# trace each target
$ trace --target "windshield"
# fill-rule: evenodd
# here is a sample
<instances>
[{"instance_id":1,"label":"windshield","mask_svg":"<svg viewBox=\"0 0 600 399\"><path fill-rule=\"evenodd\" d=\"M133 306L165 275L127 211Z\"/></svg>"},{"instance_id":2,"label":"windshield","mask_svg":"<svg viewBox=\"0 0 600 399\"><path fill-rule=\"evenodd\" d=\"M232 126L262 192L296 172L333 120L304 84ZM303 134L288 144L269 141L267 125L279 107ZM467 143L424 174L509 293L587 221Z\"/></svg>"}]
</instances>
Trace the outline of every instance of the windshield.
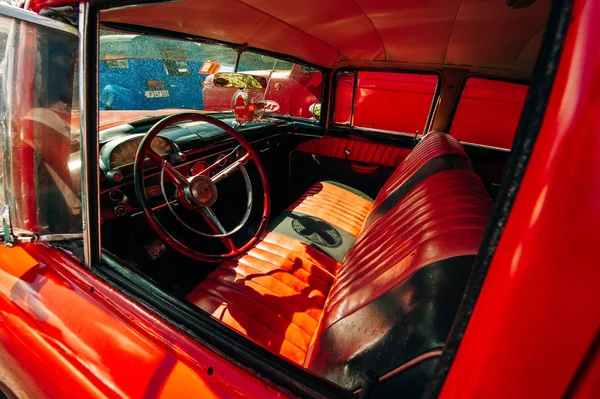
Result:
<instances>
[{"instance_id":1,"label":"windshield","mask_svg":"<svg viewBox=\"0 0 600 399\"><path fill-rule=\"evenodd\" d=\"M99 80L100 110L141 110L188 109L218 112L230 112L232 108L232 98L238 89L231 87L222 87L214 84L214 74L218 72L233 72L236 68L237 53L235 49L225 46L148 36L123 34L111 31L101 30L100 35ZM266 79L267 85L263 90L268 105L266 112L304 118L314 118L311 106L321 101L322 83L322 71L279 59L247 51L241 54L237 71Z\"/></svg>"}]
</instances>

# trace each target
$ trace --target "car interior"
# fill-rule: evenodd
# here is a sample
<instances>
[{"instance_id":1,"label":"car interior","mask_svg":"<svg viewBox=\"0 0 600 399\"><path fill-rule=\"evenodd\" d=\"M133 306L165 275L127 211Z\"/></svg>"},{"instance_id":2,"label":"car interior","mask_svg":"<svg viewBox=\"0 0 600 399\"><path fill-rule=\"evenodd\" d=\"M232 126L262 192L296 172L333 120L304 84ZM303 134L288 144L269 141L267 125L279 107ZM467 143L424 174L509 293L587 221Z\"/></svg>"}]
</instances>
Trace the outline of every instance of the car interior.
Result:
<instances>
[{"instance_id":1,"label":"car interior","mask_svg":"<svg viewBox=\"0 0 600 399\"><path fill-rule=\"evenodd\" d=\"M550 7L550 1L455 0L446 2L341 1L318 5L294 0L283 3L257 0L181 1L104 10L100 15L101 28L116 34L132 34L221 45L300 65L284 78L303 88L287 90L292 99L276 101L283 109L240 124L231 108L196 114L172 104L134 118L111 108L100 112L100 198L103 259L132 271L169 296L190 304L213 321L235 331L243 345L256 345L352 393L362 390L374 374L377 384L373 396L399 392L404 397L420 397L434 373L457 314L499 190L540 49ZM204 83L204 104L215 93ZM307 111L313 103L320 104L320 114ZM232 90L228 90L226 106L230 106Z\"/></svg>"}]
</instances>

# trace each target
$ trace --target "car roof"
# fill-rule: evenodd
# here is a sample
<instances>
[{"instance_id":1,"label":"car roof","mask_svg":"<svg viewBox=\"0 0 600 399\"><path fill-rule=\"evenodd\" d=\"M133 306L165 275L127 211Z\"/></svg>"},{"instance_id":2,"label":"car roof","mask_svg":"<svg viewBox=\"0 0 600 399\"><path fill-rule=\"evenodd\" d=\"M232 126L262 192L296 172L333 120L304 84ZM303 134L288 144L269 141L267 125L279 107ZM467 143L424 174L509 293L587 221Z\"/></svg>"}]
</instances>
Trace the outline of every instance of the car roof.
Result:
<instances>
[{"instance_id":1,"label":"car roof","mask_svg":"<svg viewBox=\"0 0 600 399\"><path fill-rule=\"evenodd\" d=\"M331 0L289 0L283 1L261 0L180 0L180 1L104 10L101 14L101 21L124 23L184 33L237 44L246 43L252 47L289 55L323 67L335 67L356 65L378 67L463 67L507 76L528 77L531 73L538 54L549 10L549 0L538 0L528 7L515 9L507 6L505 0Z\"/></svg>"}]
</instances>

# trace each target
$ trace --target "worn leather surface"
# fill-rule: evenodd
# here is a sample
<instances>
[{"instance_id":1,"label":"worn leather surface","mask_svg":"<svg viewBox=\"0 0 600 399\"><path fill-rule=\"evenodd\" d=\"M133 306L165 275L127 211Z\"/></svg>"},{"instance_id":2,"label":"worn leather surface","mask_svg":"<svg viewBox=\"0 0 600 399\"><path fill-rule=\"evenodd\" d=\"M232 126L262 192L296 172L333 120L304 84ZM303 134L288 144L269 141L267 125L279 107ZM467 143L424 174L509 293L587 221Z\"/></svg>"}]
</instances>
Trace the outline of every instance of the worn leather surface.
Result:
<instances>
[{"instance_id":1,"label":"worn leather surface","mask_svg":"<svg viewBox=\"0 0 600 399\"><path fill-rule=\"evenodd\" d=\"M438 173L419 184L389 211L361 233L345 259L330 292L321 322L305 366L317 373L349 389L358 389L368 369L382 376L423 353L442 347L449 331L486 226L492 203L477 175L472 172L461 170L450 170Z\"/></svg>"},{"instance_id":2,"label":"worn leather surface","mask_svg":"<svg viewBox=\"0 0 600 399\"><path fill-rule=\"evenodd\" d=\"M467 158L463 148L457 140L445 133L437 132L427 134L404 160L384 185L375 199L372 209L373 211L422 167L428 162L434 158L444 155L448 155L452 154L461 155Z\"/></svg>"},{"instance_id":3,"label":"worn leather surface","mask_svg":"<svg viewBox=\"0 0 600 399\"><path fill-rule=\"evenodd\" d=\"M375 221L384 215L400 201L421 182L438 173L449 170L459 170L474 171L467 157L456 154L444 154L446 155L437 156L429 160L425 163L381 202L377 204L376 208L372 209L362 228L366 229Z\"/></svg>"},{"instance_id":4,"label":"worn leather surface","mask_svg":"<svg viewBox=\"0 0 600 399\"><path fill-rule=\"evenodd\" d=\"M298 146L295 150L335 158L346 159L350 161L386 166L396 167L410 153L410 149L392 146L364 140L342 138L329 136L325 136L320 138L307 141ZM347 149L350 154L345 154Z\"/></svg>"},{"instance_id":5,"label":"worn leather surface","mask_svg":"<svg viewBox=\"0 0 600 399\"><path fill-rule=\"evenodd\" d=\"M214 317L266 348L292 361L302 365L322 312L325 300L332 284L339 264L316 249L300 242L270 231L258 245L240 259L223 263L187 296L187 300L208 312Z\"/></svg>"},{"instance_id":6,"label":"worn leather surface","mask_svg":"<svg viewBox=\"0 0 600 399\"><path fill-rule=\"evenodd\" d=\"M314 185L287 209L290 211L301 213L321 219L347 232L354 237L358 236L364 222L372 206L373 202L357 193L354 193L339 186L332 182L321 182Z\"/></svg>"},{"instance_id":7,"label":"worn leather surface","mask_svg":"<svg viewBox=\"0 0 600 399\"><path fill-rule=\"evenodd\" d=\"M375 200L372 208L370 201L341 187L325 182L314 186L289 208L289 212L316 219L342 230L355 240L342 261L337 262L321 250L301 241L270 231L257 247L238 260L222 264L188 296L189 300L233 328L274 352L350 390L360 389L368 370L388 380L385 385L397 389L399 385L416 384L405 389L419 393L432 367L420 368L420 378L406 379L394 371L428 353L442 348L460 301L493 204L479 178L473 171L459 142L442 132L426 136L400 165ZM363 223L370 212L385 205L385 211L373 218L368 226ZM426 169L431 160L446 159L434 168Z\"/></svg>"},{"instance_id":8,"label":"worn leather surface","mask_svg":"<svg viewBox=\"0 0 600 399\"><path fill-rule=\"evenodd\" d=\"M331 224L319 218L296 212L285 211L270 223L268 230L281 234L315 248L341 263L355 241L355 237L351 235L342 229Z\"/></svg>"}]
</instances>

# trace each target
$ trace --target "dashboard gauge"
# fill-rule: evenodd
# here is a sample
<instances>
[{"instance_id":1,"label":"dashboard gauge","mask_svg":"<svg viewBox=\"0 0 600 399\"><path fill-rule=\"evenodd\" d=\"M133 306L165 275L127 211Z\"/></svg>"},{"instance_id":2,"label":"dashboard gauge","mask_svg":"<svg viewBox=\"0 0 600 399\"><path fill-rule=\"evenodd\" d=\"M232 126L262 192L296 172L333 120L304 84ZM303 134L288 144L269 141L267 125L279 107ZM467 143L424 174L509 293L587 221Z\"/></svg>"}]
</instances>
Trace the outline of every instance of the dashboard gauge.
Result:
<instances>
[{"instance_id":1,"label":"dashboard gauge","mask_svg":"<svg viewBox=\"0 0 600 399\"><path fill-rule=\"evenodd\" d=\"M192 165L192 167L190 169L190 176L194 176L198 175L207 168L208 168L209 165L204 161L200 161Z\"/></svg>"},{"instance_id":2,"label":"dashboard gauge","mask_svg":"<svg viewBox=\"0 0 600 399\"><path fill-rule=\"evenodd\" d=\"M137 150L142 140L142 137L138 137L131 140L125 141L119 144L111 151L109 165L111 170L134 163ZM155 152L162 156L166 155L172 152L173 150L171 143L167 140L161 137L156 137L152 142L151 147Z\"/></svg>"},{"instance_id":3,"label":"dashboard gauge","mask_svg":"<svg viewBox=\"0 0 600 399\"><path fill-rule=\"evenodd\" d=\"M217 162L218 162L218 166L222 167L226 165L227 161L227 159L225 155L224 154L220 154L218 157Z\"/></svg>"}]
</instances>

